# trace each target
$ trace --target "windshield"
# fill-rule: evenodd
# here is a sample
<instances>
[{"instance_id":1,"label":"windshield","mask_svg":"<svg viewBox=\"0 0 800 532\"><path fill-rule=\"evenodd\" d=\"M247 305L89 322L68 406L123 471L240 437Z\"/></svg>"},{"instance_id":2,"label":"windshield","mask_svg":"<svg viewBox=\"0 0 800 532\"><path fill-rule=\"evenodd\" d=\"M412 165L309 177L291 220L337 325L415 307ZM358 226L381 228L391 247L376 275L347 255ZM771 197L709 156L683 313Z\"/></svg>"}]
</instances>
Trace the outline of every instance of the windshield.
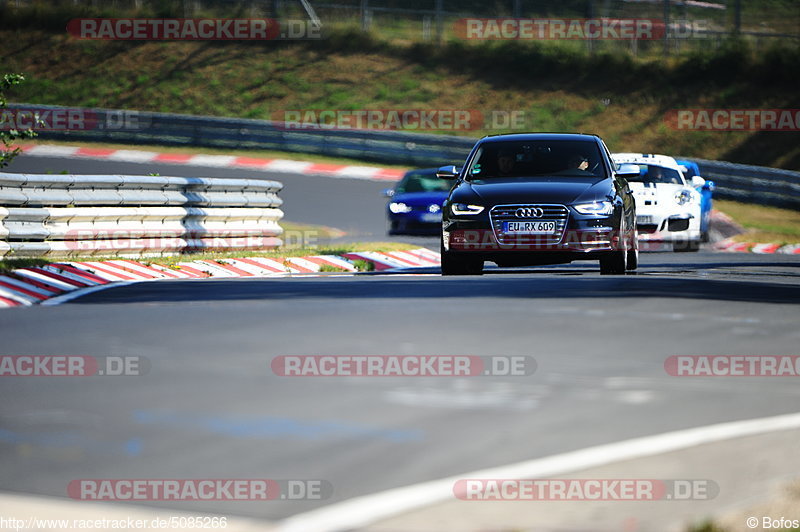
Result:
<instances>
[{"instance_id":1,"label":"windshield","mask_svg":"<svg viewBox=\"0 0 800 532\"><path fill-rule=\"evenodd\" d=\"M479 148L468 169L467 179L485 179L515 177L557 176L576 177L606 177L606 170L603 164L600 151L596 143L592 141L581 141L552 140L542 141L487 142Z\"/></svg>"},{"instance_id":2,"label":"windshield","mask_svg":"<svg viewBox=\"0 0 800 532\"><path fill-rule=\"evenodd\" d=\"M638 177L628 178L628 181L634 182L653 183L662 183L682 185L685 184L680 172L674 169L654 165L642 164L636 164L639 168L640 172Z\"/></svg>"},{"instance_id":3,"label":"windshield","mask_svg":"<svg viewBox=\"0 0 800 532\"><path fill-rule=\"evenodd\" d=\"M435 192L440 191L445 192L449 191L452 185L452 181L447 181L436 177L435 173L408 172L394 190L396 194L424 192Z\"/></svg>"}]
</instances>

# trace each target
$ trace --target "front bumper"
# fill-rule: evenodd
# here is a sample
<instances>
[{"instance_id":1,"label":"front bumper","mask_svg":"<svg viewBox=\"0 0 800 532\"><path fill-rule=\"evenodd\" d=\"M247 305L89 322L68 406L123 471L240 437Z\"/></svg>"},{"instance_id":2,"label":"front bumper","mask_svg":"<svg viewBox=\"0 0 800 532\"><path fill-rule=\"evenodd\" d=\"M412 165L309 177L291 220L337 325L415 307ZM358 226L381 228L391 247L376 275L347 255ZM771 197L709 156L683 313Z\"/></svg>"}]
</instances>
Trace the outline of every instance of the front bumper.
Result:
<instances>
[{"instance_id":1,"label":"front bumper","mask_svg":"<svg viewBox=\"0 0 800 532\"><path fill-rule=\"evenodd\" d=\"M390 224L390 233L398 234L411 233L437 234L441 231L442 218L441 213L431 213L427 211L423 211L399 214L389 213L388 217Z\"/></svg>"},{"instance_id":2,"label":"front bumper","mask_svg":"<svg viewBox=\"0 0 800 532\"><path fill-rule=\"evenodd\" d=\"M582 217L568 216L556 235L531 235L503 233L497 221L491 224L488 216L475 220L449 220L444 223L442 232L445 251L506 255L513 254L550 253L566 253L572 255L588 255L596 253L605 253L623 248L623 242L632 240L632 235L620 235L616 219L613 215L606 217Z\"/></svg>"},{"instance_id":3,"label":"front bumper","mask_svg":"<svg viewBox=\"0 0 800 532\"><path fill-rule=\"evenodd\" d=\"M670 214L672 215L654 214L642 214L637 217L637 228L639 241L648 242L683 242L699 240L701 236L699 218L690 213Z\"/></svg>"}]
</instances>

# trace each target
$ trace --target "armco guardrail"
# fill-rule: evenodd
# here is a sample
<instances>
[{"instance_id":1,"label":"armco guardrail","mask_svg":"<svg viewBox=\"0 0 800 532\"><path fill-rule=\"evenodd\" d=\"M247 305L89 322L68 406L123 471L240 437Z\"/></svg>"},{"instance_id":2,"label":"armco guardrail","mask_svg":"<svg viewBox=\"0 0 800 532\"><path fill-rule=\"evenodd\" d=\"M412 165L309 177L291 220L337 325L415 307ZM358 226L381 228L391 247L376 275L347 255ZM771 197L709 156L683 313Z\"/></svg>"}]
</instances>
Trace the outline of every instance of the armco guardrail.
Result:
<instances>
[{"instance_id":1,"label":"armco guardrail","mask_svg":"<svg viewBox=\"0 0 800 532\"><path fill-rule=\"evenodd\" d=\"M168 255L201 250L242 250L275 248L281 244L282 229L278 223L283 215L278 194L283 184L274 181L235 179L164 177L158 176L36 175L0 173L0 257L49 256L87 256L110 255L131 256Z\"/></svg>"},{"instance_id":2,"label":"armco guardrail","mask_svg":"<svg viewBox=\"0 0 800 532\"><path fill-rule=\"evenodd\" d=\"M755 203L795 209L800 208L800 173L786 170L716 161L697 159L692 159L697 163L704 178L714 181L716 186L715 197L734 200L749 203Z\"/></svg>"},{"instance_id":3,"label":"armco guardrail","mask_svg":"<svg viewBox=\"0 0 800 532\"><path fill-rule=\"evenodd\" d=\"M60 113L63 129L39 131L41 138L132 143L246 149L265 149L346 157L368 161L419 166L437 166L462 163L475 142L474 138L390 131L330 129L321 128L287 129L271 121L209 117L101 109L77 109L29 104L9 104L9 109L46 111ZM698 162L703 176L714 180L717 185L717 197L761 204L793 208L800 207L800 172L698 159L687 157ZM70 110L74 111L74 127L68 127Z\"/></svg>"},{"instance_id":4,"label":"armco guardrail","mask_svg":"<svg viewBox=\"0 0 800 532\"><path fill-rule=\"evenodd\" d=\"M475 141L471 138L390 131L356 130L307 127L302 128L286 127L281 123L264 120L223 118L104 109L80 109L32 104L8 104L8 109L27 112L39 111L58 117L58 122L37 130L41 139L97 141L119 143L271 150L314 154L396 164L421 165L435 165L442 161L456 163L465 159Z\"/></svg>"}]
</instances>

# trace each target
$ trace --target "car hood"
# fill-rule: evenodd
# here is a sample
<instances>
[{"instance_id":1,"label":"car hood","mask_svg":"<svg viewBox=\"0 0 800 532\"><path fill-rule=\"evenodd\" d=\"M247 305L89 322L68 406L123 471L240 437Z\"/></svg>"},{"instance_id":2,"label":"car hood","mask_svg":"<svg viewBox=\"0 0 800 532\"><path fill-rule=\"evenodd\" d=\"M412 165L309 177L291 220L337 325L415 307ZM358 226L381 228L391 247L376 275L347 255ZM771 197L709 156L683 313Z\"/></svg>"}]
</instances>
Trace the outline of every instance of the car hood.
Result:
<instances>
[{"instance_id":1,"label":"car hood","mask_svg":"<svg viewBox=\"0 0 800 532\"><path fill-rule=\"evenodd\" d=\"M682 189L688 189L693 187L672 183L646 183L638 181L629 181L630 188L636 193L643 191L652 191L661 190L674 193Z\"/></svg>"},{"instance_id":2,"label":"car hood","mask_svg":"<svg viewBox=\"0 0 800 532\"><path fill-rule=\"evenodd\" d=\"M613 189L611 180L607 178L543 177L539 178L522 178L494 179L483 181L473 181L465 184L481 200L484 205L492 205L514 203L542 203L569 204L608 199L613 196Z\"/></svg>"},{"instance_id":3,"label":"car hood","mask_svg":"<svg viewBox=\"0 0 800 532\"><path fill-rule=\"evenodd\" d=\"M390 202L401 202L406 204L415 206L422 205L426 206L432 204L442 205L448 194L446 191L437 191L433 192L417 192L396 194L390 198Z\"/></svg>"}]
</instances>

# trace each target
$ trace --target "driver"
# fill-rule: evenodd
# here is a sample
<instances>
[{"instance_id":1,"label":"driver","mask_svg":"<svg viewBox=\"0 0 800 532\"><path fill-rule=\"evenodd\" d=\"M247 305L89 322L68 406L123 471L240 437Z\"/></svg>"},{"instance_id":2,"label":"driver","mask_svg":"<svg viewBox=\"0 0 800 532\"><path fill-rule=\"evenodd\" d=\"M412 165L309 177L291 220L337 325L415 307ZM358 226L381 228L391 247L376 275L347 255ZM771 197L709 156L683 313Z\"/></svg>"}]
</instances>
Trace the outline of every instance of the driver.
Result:
<instances>
[{"instance_id":1,"label":"driver","mask_svg":"<svg viewBox=\"0 0 800 532\"><path fill-rule=\"evenodd\" d=\"M497 161L497 165L498 171L500 175L506 176L510 175L514 168L515 164L515 159L514 154L506 150L503 150L498 153Z\"/></svg>"},{"instance_id":2,"label":"driver","mask_svg":"<svg viewBox=\"0 0 800 532\"><path fill-rule=\"evenodd\" d=\"M587 157L578 153L571 156L568 162L568 169L576 169L584 171L588 171L589 165L589 161Z\"/></svg>"},{"instance_id":3,"label":"driver","mask_svg":"<svg viewBox=\"0 0 800 532\"><path fill-rule=\"evenodd\" d=\"M661 168L657 166L649 166L647 176L647 182L659 183L663 181L664 177L663 172Z\"/></svg>"}]
</instances>

